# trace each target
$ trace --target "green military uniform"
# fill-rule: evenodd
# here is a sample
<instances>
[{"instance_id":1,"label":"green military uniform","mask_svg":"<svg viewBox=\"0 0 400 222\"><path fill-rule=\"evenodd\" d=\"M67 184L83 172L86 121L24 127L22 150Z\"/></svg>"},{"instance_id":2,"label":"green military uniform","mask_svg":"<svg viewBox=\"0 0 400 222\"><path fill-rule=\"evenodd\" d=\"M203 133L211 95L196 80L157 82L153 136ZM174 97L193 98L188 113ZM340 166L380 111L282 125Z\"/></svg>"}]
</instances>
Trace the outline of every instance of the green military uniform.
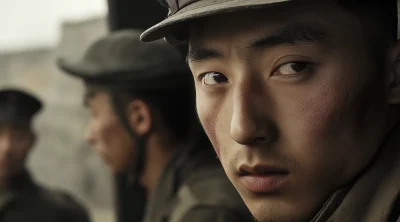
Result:
<instances>
[{"instance_id":1,"label":"green military uniform","mask_svg":"<svg viewBox=\"0 0 400 222\"><path fill-rule=\"evenodd\" d=\"M43 187L34 182L28 173L24 173L14 179L12 189L0 191L0 221L3 222L81 222L88 222L90 221L86 210L68 194L60 191L50 190Z\"/></svg>"},{"instance_id":2,"label":"green military uniform","mask_svg":"<svg viewBox=\"0 0 400 222\"><path fill-rule=\"evenodd\" d=\"M324 205L324 206L311 222L339 222L344 221L381 222L400 222L400 121L386 139L383 145L375 159L364 173L358 179L355 183L335 192Z\"/></svg>"},{"instance_id":3,"label":"green military uniform","mask_svg":"<svg viewBox=\"0 0 400 222\"><path fill-rule=\"evenodd\" d=\"M251 216L248 211L244 206L240 197L226 176L226 175L209 144L204 143L203 145L194 146L190 147L186 146L181 149L170 162L160 180L154 192L154 198L149 204L147 213L144 222L160 222L164 221L175 222L203 222L207 221L214 222L234 222L251 221Z\"/></svg>"},{"instance_id":4,"label":"green military uniform","mask_svg":"<svg viewBox=\"0 0 400 222\"><path fill-rule=\"evenodd\" d=\"M374 161L358 179L352 184L334 193L323 206L311 222L400 222L400 123L398 123L384 143L382 148ZM163 38L168 42L172 44L183 44L187 43L188 23L193 20L215 15L240 11L259 9L271 4L288 2L293 0L222 0L218 1L212 0L162 0L163 5L169 8L168 17L164 20L145 31L141 36L141 40L145 42L151 41ZM392 0L393 7L396 7L396 1Z\"/></svg>"},{"instance_id":5,"label":"green military uniform","mask_svg":"<svg viewBox=\"0 0 400 222\"><path fill-rule=\"evenodd\" d=\"M60 191L52 190L45 188L34 181L27 170L25 170L7 179L7 188L0 188L0 222L89 222L88 214L85 209L68 194ZM25 124L29 124L34 115L42 108L42 103L36 98L24 90L13 87L6 87L0 91L0 124L8 124L17 125L22 124L27 127Z\"/></svg>"},{"instance_id":6,"label":"green military uniform","mask_svg":"<svg viewBox=\"0 0 400 222\"><path fill-rule=\"evenodd\" d=\"M152 194L152 199L148 200L144 218L144 222L221 222L252 221L252 216L236 191L226 176L221 165L217 159L212 147L204 135L204 139L189 139L180 145L175 154L169 162ZM150 93L154 90L161 93L163 89L193 88L193 81L190 73L180 53L164 42L143 43L139 41L140 31L128 30L115 32L93 44L82 60L74 62L63 59L59 59L59 66L68 73L83 78L88 85L97 85L109 88L111 93L114 89L142 90ZM197 118L193 116L193 123Z\"/></svg>"}]
</instances>

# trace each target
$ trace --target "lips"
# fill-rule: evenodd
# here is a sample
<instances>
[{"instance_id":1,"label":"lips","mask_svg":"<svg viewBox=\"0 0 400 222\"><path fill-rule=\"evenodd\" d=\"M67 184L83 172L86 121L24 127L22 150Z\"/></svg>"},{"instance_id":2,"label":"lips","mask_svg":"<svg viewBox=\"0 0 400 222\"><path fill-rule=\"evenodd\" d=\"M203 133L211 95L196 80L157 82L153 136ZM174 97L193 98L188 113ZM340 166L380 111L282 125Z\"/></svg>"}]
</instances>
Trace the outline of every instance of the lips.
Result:
<instances>
[{"instance_id":1,"label":"lips","mask_svg":"<svg viewBox=\"0 0 400 222\"><path fill-rule=\"evenodd\" d=\"M239 176L242 176L252 174L260 175L269 174L287 174L288 172L288 171L282 168L275 167L271 166L263 165L256 165L251 167L251 166L246 165L242 165L239 169Z\"/></svg>"},{"instance_id":2,"label":"lips","mask_svg":"<svg viewBox=\"0 0 400 222\"><path fill-rule=\"evenodd\" d=\"M239 168L239 174L240 180L244 187L251 192L258 193L272 193L277 191L282 188L287 181L289 173L288 171L282 168L264 165L257 165L253 166L243 165Z\"/></svg>"}]
</instances>

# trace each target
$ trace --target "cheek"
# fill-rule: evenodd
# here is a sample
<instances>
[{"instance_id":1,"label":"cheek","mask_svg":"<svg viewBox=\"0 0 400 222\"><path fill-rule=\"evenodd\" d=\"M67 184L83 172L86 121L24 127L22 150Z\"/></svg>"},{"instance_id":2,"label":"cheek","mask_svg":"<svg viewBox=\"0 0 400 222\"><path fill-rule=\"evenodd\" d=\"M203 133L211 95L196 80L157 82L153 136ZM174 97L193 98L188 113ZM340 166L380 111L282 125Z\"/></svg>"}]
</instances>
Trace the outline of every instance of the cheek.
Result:
<instances>
[{"instance_id":1,"label":"cheek","mask_svg":"<svg viewBox=\"0 0 400 222\"><path fill-rule=\"evenodd\" d=\"M294 89L295 91L285 89L278 105L280 112L278 120L281 136L281 141L284 152L292 154L301 165L297 170L319 179L321 183L333 175L338 179L334 182L340 183L352 176L370 157L376 143L375 139L380 137L379 131L382 124L380 117L374 114L372 110L380 109L383 104L376 104L374 96L368 92L373 91L374 86L366 82L362 82L349 72L342 71L335 73L325 73L329 78L319 80ZM367 127L372 125L376 127Z\"/></svg>"},{"instance_id":2,"label":"cheek","mask_svg":"<svg viewBox=\"0 0 400 222\"><path fill-rule=\"evenodd\" d=\"M357 90L351 83L343 81L344 78L342 73L334 73L329 70L337 70L332 67L325 67L312 79L302 84L276 87L276 90L280 96L277 100L278 114L278 123L283 135L287 134L288 139L295 139L299 144L303 142L311 143L315 140L336 134L341 133L338 128L344 129L349 116L355 111L349 109L352 103L352 99ZM347 77L350 82L353 80L349 77Z\"/></svg>"},{"instance_id":3,"label":"cheek","mask_svg":"<svg viewBox=\"0 0 400 222\"><path fill-rule=\"evenodd\" d=\"M299 98L292 103L291 106L288 120L291 120L291 125L296 127L290 128L298 134L313 135L323 133L331 127L328 126L332 121L338 114L338 110L341 106L339 97L343 97L340 95L332 95L332 92L325 90L317 90L316 92L312 92L307 94L301 98Z\"/></svg>"},{"instance_id":4,"label":"cheek","mask_svg":"<svg viewBox=\"0 0 400 222\"><path fill-rule=\"evenodd\" d=\"M216 132L217 132L217 128L216 130L219 115L221 114L220 106L218 102L218 100L209 98L209 97L205 95L201 92L197 92L196 95L196 102L198 114L201 123L217 154L219 158L220 156L220 142Z\"/></svg>"},{"instance_id":5,"label":"cheek","mask_svg":"<svg viewBox=\"0 0 400 222\"><path fill-rule=\"evenodd\" d=\"M108 120L106 124L102 126L99 132L101 136L103 139L104 145L108 146L107 147L107 150L110 152L114 150L121 149L122 146L126 145L127 141L125 129L120 123L119 125L119 120L115 118L115 119Z\"/></svg>"},{"instance_id":6,"label":"cheek","mask_svg":"<svg viewBox=\"0 0 400 222\"><path fill-rule=\"evenodd\" d=\"M96 121L92 127L92 131L95 142L94 147L98 153L104 157L109 159L113 155L112 153L119 149L121 141L120 140L120 132L119 125L116 118L110 115L111 116L100 118Z\"/></svg>"},{"instance_id":7,"label":"cheek","mask_svg":"<svg viewBox=\"0 0 400 222\"><path fill-rule=\"evenodd\" d=\"M117 169L123 170L129 165L132 158L133 152L133 146L134 142L117 118L114 122L107 127L107 131L104 133L108 134L107 139L108 150L107 150L109 157Z\"/></svg>"},{"instance_id":8,"label":"cheek","mask_svg":"<svg viewBox=\"0 0 400 222\"><path fill-rule=\"evenodd\" d=\"M10 155L13 160L14 164L18 166L18 165L23 164L27 156L30 149L30 141L24 140L26 139L22 139L19 141L15 142L15 147L13 147L12 146Z\"/></svg>"}]
</instances>

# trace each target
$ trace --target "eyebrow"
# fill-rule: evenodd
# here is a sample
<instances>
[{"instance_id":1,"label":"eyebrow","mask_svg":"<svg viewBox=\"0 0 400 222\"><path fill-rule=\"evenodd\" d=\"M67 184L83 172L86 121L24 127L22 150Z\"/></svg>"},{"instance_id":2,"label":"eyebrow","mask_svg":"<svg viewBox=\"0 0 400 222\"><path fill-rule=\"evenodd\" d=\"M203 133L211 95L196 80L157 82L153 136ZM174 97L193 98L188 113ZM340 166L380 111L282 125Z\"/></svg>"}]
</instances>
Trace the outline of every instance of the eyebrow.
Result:
<instances>
[{"instance_id":1,"label":"eyebrow","mask_svg":"<svg viewBox=\"0 0 400 222\"><path fill-rule=\"evenodd\" d=\"M205 60L223 57L223 55L216 50L204 48L193 43L192 42L189 48L189 51L186 57L186 62L187 64L190 62L200 62Z\"/></svg>"},{"instance_id":2,"label":"eyebrow","mask_svg":"<svg viewBox=\"0 0 400 222\"><path fill-rule=\"evenodd\" d=\"M318 27L315 23L311 24L306 24L300 23L298 24L294 24L288 25L278 30L274 33L260 38L250 43L247 48L254 50L269 48L275 47L281 45L295 45L309 43L319 42L325 40L328 36L326 32L322 29ZM186 59L187 62L199 62L211 59L219 58L223 57L223 54L214 49L209 49L204 47L199 44L195 43L191 43Z\"/></svg>"}]
</instances>

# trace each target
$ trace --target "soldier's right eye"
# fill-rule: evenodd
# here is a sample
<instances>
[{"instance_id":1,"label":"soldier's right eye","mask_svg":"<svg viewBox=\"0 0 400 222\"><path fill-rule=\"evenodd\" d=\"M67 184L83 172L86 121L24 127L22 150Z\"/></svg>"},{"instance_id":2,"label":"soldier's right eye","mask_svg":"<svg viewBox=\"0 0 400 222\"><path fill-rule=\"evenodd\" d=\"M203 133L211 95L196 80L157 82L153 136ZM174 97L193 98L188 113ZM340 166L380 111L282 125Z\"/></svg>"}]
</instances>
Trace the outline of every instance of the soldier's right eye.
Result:
<instances>
[{"instance_id":1,"label":"soldier's right eye","mask_svg":"<svg viewBox=\"0 0 400 222\"><path fill-rule=\"evenodd\" d=\"M227 77L220 73L216 72L209 72L211 73L206 73L202 75L201 76L202 83L205 85L213 85L218 84L227 83L228 81Z\"/></svg>"}]
</instances>

